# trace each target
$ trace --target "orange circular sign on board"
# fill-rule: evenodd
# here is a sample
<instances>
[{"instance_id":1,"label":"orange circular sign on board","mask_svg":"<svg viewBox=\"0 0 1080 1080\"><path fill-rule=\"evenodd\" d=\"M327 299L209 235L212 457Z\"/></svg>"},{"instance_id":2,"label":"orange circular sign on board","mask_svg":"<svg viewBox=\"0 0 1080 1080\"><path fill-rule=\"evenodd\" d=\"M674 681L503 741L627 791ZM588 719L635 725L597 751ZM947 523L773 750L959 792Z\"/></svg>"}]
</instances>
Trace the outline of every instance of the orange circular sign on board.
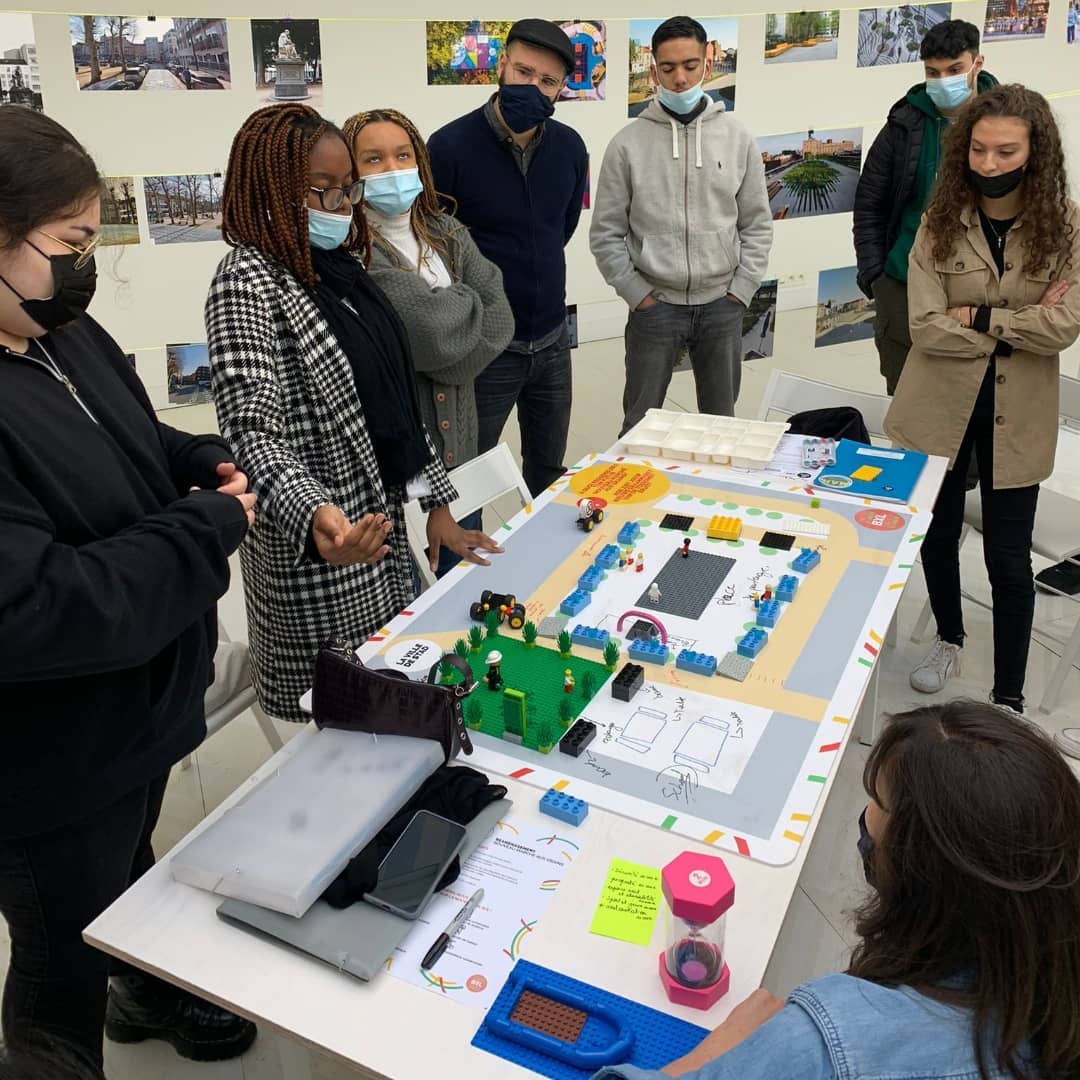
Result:
<instances>
[{"instance_id":1,"label":"orange circular sign on board","mask_svg":"<svg viewBox=\"0 0 1080 1080\"><path fill-rule=\"evenodd\" d=\"M469 976L466 982L466 987L470 992L479 993L486 989L488 981L484 975L480 974L474 974Z\"/></svg>"},{"instance_id":2,"label":"orange circular sign on board","mask_svg":"<svg viewBox=\"0 0 1080 1080\"><path fill-rule=\"evenodd\" d=\"M589 466L576 473L570 480L570 489L581 497L604 499L607 504L626 504L650 502L663 497L670 490L670 483L667 476L643 465L617 462L608 462Z\"/></svg>"},{"instance_id":3,"label":"orange circular sign on board","mask_svg":"<svg viewBox=\"0 0 1080 1080\"><path fill-rule=\"evenodd\" d=\"M877 531L893 531L903 528L906 523L906 519L895 512L878 509L865 509L857 512L854 516L857 523L865 528Z\"/></svg>"}]
</instances>

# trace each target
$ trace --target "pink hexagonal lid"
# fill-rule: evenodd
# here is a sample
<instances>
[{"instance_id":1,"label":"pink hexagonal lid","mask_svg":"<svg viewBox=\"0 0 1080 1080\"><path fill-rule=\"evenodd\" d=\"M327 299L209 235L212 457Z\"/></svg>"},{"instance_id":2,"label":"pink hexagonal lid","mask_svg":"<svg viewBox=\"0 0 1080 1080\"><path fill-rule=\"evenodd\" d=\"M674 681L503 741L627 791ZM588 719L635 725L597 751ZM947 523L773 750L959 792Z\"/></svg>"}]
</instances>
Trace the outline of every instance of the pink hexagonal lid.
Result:
<instances>
[{"instance_id":1,"label":"pink hexagonal lid","mask_svg":"<svg viewBox=\"0 0 1080 1080\"><path fill-rule=\"evenodd\" d=\"M707 925L717 920L734 902L735 884L721 857L688 851L677 856L664 867L661 873L662 891L673 914L689 921Z\"/></svg>"}]
</instances>

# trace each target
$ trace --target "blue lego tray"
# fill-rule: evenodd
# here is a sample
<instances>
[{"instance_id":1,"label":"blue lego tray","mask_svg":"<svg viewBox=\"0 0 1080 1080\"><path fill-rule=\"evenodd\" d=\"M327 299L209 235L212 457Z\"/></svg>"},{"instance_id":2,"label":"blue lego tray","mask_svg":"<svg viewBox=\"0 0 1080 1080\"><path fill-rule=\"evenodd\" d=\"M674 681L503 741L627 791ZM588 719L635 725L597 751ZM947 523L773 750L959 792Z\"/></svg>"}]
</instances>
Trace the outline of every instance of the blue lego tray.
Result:
<instances>
[{"instance_id":1,"label":"blue lego tray","mask_svg":"<svg viewBox=\"0 0 1080 1080\"><path fill-rule=\"evenodd\" d=\"M905 503L909 501L927 460L927 454L915 451L867 446L843 438L836 445L836 464L824 468L813 483L815 487L848 495ZM864 466L877 471L870 479L859 479L855 474Z\"/></svg>"},{"instance_id":2,"label":"blue lego tray","mask_svg":"<svg viewBox=\"0 0 1080 1080\"><path fill-rule=\"evenodd\" d=\"M710 1031L530 962L519 960L472 1040L472 1045L554 1080L585 1080L607 1065L631 1064L647 1070L655 1070L695 1048ZM510 1018L521 995L526 990L587 1013L587 1019L573 1044L513 1022Z\"/></svg>"}]
</instances>

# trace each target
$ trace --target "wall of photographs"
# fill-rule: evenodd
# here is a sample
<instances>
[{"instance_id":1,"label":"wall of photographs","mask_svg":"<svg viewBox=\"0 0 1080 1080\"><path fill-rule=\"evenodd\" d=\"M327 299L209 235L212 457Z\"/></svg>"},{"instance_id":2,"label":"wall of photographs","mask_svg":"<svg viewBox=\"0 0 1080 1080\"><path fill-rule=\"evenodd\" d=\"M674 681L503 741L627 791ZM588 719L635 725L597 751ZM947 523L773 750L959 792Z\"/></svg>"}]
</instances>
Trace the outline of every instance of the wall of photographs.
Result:
<instances>
[{"instance_id":1,"label":"wall of photographs","mask_svg":"<svg viewBox=\"0 0 1080 1080\"><path fill-rule=\"evenodd\" d=\"M44 110L74 131L93 152L106 176L105 242L94 314L122 343L161 409L207 403L209 371L202 314L207 284L226 249L220 238L222 175L234 131L251 110L282 100L304 100L338 122L357 110L389 105L409 114L425 134L480 104L491 94L495 67L513 18L537 14L561 21L579 59L556 114L581 133L591 153L593 187L608 139L642 110L651 98L649 41L657 23L678 9L659 10L654 0L625 0L605 18L563 18L574 11L542 11L522 0L499 4L498 20L466 3L449 12L435 0L375 0L363 5L325 0L298 18L283 0L232 0L226 10L195 0L175 4L176 14L95 15L68 9L73 0L45 0L33 14L0 13L0 101ZM894 7L780 11L717 0L707 14L686 8L706 26L713 71L705 91L724 102L756 137L765 164L777 232L768 277L744 321L744 354L749 360L818 348L827 378L830 346L863 347L872 372L872 308L854 284L851 212L861 161L891 106L921 75L917 49L926 30L946 17L966 18L984 28L986 67L1001 80L1025 82L1048 95L1063 125L1074 179L1080 172L1080 0L996 0ZM568 250L568 298L574 331L581 341L621 335L626 311L597 273L587 243L590 197L587 193L581 225Z\"/></svg>"}]
</instances>

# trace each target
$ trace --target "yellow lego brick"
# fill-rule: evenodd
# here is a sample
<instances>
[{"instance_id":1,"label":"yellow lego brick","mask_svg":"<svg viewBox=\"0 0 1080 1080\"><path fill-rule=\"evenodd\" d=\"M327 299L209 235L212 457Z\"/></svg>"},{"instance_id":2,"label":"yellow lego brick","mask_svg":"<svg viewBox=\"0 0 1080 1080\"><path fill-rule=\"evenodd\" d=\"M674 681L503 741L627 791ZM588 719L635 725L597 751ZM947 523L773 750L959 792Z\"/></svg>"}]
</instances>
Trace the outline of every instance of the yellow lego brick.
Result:
<instances>
[{"instance_id":1,"label":"yellow lego brick","mask_svg":"<svg viewBox=\"0 0 1080 1080\"><path fill-rule=\"evenodd\" d=\"M741 534L742 522L739 518L728 516L713 516L709 522L706 532L709 539L722 540L738 540Z\"/></svg>"},{"instance_id":2,"label":"yellow lego brick","mask_svg":"<svg viewBox=\"0 0 1080 1080\"><path fill-rule=\"evenodd\" d=\"M863 465L850 474L851 478L860 481L871 481L881 474L883 469L867 465Z\"/></svg>"}]
</instances>

